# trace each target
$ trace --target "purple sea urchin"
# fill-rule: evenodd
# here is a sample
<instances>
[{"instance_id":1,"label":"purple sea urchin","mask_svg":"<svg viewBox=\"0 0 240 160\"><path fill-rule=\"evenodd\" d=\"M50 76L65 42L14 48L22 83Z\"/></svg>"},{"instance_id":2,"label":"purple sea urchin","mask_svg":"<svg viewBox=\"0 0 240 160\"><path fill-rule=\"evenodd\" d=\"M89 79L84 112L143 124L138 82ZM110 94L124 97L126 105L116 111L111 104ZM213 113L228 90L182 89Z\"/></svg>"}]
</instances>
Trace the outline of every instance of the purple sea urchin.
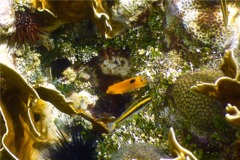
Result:
<instances>
[{"instance_id":1,"label":"purple sea urchin","mask_svg":"<svg viewBox=\"0 0 240 160\"><path fill-rule=\"evenodd\" d=\"M26 11L16 11L15 14L16 18L16 22L15 23L16 29L15 34L14 32L11 38L10 37L9 43L10 45L14 45L15 43L20 44L28 43L35 44L37 40L41 39L39 34L40 30L38 29L37 25L34 21L31 15L31 14Z\"/></svg>"}]
</instances>

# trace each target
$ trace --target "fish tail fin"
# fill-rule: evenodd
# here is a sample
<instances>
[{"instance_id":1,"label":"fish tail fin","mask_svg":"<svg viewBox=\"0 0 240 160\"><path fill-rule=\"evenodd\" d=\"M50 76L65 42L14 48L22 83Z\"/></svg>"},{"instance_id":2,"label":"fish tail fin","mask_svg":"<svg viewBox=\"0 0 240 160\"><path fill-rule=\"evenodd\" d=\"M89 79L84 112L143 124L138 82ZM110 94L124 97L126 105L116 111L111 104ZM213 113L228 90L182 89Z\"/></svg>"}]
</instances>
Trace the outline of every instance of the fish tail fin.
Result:
<instances>
[{"instance_id":1,"label":"fish tail fin","mask_svg":"<svg viewBox=\"0 0 240 160\"><path fill-rule=\"evenodd\" d=\"M112 132L115 128L116 127L116 123L114 122L110 123L109 122L108 127L109 131Z\"/></svg>"}]
</instances>

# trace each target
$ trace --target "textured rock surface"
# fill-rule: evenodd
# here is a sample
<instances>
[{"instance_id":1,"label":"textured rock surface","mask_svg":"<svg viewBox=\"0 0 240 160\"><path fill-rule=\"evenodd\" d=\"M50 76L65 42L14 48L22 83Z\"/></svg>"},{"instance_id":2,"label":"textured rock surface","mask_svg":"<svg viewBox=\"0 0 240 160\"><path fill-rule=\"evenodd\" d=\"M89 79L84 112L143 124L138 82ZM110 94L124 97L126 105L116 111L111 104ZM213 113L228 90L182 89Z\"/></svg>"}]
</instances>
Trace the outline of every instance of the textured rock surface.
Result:
<instances>
[{"instance_id":1,"label":"textured rock surface","mask_svg":"<svg viewBox=\"0 0 240 160\"><path fill-rule=\"evenodd\" d=\"M0 3L0 18L1 16L0 21L0 36L3 35L7 35L13 33L15 29L14 22L15 22L14 11L12 7L13 7L13 1L11 0L1 0Z\"/></svg>"},{"instance_id":2,"label":"textured rock surface","mask_svg":"<svg viewBox=\"0 0 240 160\"><path fill-rule=\"evenodd\" d=\"M161 158L167 158L167 156L162 153L157 147L149 144L144 144L145 143L141 144L133 144L126 146L124 146L117 151L112 157L112 160L125 160L130 159L147 160L158 160Z\"/></svg>"}]
</instances>

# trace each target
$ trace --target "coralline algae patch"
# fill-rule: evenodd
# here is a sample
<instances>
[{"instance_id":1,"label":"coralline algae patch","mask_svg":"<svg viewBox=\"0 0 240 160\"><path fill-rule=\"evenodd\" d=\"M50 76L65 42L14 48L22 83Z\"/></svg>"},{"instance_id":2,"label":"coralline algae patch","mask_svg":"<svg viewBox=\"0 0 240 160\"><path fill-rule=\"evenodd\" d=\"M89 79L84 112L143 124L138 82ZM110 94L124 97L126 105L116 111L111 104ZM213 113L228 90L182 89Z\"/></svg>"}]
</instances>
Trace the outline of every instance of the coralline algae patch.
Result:
<instances>
[{"instance_id":1,"label":"coralline algae patch","mask_svg":"<svg viewBox=\"0 0 240 160\"><path fill-rule=\"evenodd\" d=\"M128 73L129 75L130 70L129 72L130 68L129 63L127 59L123 57L113 57L115 56L111 57L111 59L107 59L103 61L103 62L100 66L101 69L104 74L119 76L123 77L127 76Z\"/></svg>"}]
</instances>

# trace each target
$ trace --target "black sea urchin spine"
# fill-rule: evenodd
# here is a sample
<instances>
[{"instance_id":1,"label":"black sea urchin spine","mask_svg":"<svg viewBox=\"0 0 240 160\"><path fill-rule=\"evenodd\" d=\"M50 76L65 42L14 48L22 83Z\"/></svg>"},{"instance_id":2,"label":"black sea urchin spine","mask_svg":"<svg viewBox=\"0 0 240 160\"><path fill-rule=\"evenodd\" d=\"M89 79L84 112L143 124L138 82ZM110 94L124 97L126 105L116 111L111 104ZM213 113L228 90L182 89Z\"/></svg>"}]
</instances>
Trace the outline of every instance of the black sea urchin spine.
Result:
<instances>
[{"instance_id":1,"label":"black sea urchin spine","mask_svg":"<svg viewBox=\"0 0 240 160\"><path fill-rule=\"evenodd\" d=\"M65 136L62 131L59 130L59 134L60 138L55 144L55 145L48 146L49 154L48 158L52 160L97 160L97 154L96 150L97 142L95 133L92 132L88 130L86 130L82 127L81 126L77 126L77 127L70 128L70 133L69 137Z\"/></svg>"}]
</instances>

